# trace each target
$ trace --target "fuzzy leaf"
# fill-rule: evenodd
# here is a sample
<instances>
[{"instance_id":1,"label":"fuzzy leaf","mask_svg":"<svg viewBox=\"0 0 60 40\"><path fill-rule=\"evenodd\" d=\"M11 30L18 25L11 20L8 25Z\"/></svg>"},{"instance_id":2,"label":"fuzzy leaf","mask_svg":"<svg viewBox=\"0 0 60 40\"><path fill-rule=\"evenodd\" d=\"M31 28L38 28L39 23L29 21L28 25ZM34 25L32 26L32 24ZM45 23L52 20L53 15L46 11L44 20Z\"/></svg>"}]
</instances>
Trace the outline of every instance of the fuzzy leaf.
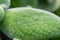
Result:
<instances>
[{"instance_id":1,"label":"fuzzy leaf","mask_svg":"<svg viewBox=\"0 0 60 40\"><path fill-rule=\"evenodd\" d=\"M10 4L10 0L0 0L0 5L5 8L9 8Z\"/></svg>"},{"instance_id":2,"label":"fuzzy leaf","mask_svg":"<svg viewBox=\"0 0 60 40\"><path fill-rule=\"evenodd\" d=\"M1 5L0 7L0 22L3 20L4 16L5 12L4 14L4 9Z\"/></svg>"},{"instance_id":3,"label":"fuzzy leaf","mask_svg":"<svg viewBox=\"0 0 60 40\"><path fill-rule=\"evenodd\" d=\"M33 8L25 7L21 7L23 8L19 8L9 9L7 10L6 13L5 17L3 21L0 25L1 27L0 26L1 31L2 31L9 37L13 39L15 38L23 40L49 40L47 39L52 38L60 36L60 18L54 14L43 10Z\"/></svg>"}]
</instances>

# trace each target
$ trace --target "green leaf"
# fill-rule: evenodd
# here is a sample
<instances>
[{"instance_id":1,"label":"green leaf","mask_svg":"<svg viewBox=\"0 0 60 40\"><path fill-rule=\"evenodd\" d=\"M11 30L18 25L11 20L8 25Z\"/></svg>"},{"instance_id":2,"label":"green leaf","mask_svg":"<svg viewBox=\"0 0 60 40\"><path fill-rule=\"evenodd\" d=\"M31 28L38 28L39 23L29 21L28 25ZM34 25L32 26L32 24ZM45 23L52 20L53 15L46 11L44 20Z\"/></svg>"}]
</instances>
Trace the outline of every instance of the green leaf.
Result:
<instances>
[{"instance_id":1,"label":"green leaf","mask_svg":"<svg viewBox=\"0 0 60 40\"><path fill-rule=\"evenodd\" d=\"M1 27L0 28L2 32L3 32L9 37L13 39L15 38L23 40L49 40L47 39L52 38L60 36L60 18L54 14L40 9L38 9L27 7L22 7L20 8L15 8L6 10L6 14L3 21L0 25Z\"/></svg>"},{"instance_id":2,"label":"green leaf","mask_svg":"<svg viewBox=\"0 0 60 40\"><path fill-rule=\"evenodd\" d=\"M9 8L10 4L10 0L0 0L0 5L5 8Z\"/></svg>"},{"instance_id":3,"label":"green leaf","mask_svg":"<svg viewBox=\"0 0 60 40\"><path fill-rule=\"evenodd\" d=\"M13 40L22 40L20 39L14 38Z\"/></svg>"},{"instance_id":4,"label":"green leaf","mask_svg":"<svg viewBox=\"0 0 60 40\"><path fill-rule=\"evenodd\" d=\"M4 16L5 12L4 14L4 8L0 6L0 22L3 20Z\"/></svg>"}]
</instances>

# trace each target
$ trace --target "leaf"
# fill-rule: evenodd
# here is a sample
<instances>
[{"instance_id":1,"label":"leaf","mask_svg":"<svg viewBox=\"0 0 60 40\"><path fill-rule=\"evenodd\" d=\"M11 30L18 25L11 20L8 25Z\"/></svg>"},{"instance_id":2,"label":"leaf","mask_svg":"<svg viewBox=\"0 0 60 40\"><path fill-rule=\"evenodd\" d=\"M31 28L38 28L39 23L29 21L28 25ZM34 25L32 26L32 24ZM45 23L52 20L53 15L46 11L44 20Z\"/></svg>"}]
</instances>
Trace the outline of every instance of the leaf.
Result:
<instances>
[{"instance_id":1,"label":"leaf","mask_svg":"<svg viewBox=\"0 0 60 40\"><path fill-rule=\"evenodd\" d=\"M3 19L5 14L4 12L4 8L0 6L0 23Z\"/></svg>"},{"instance_id":2,"label":"leaf","mask_svg":"<svg viewBox=\"0 0 60 40\"><path fill-rule=\"evenodd\" d=\"M7 9L6 14L3 21L0 25L1 27L0 28L2 32L3 32L9 37L13 39L16 38L23 40L49 40L47 39L52 38L60 36L60 18L54 14L40 9L38 9L27 7L23 7L19 8Z\"/></svg>"},{"instance_id":3,"label":"leaf","mask_svg":"<svg viewBox=\"0 0 60 40\"><path fill-rule=\"evenodd\" d=\"M0 5L5 8L9 8L10 4L10 0L0 0Z\"/></svg>"}]
</instances>

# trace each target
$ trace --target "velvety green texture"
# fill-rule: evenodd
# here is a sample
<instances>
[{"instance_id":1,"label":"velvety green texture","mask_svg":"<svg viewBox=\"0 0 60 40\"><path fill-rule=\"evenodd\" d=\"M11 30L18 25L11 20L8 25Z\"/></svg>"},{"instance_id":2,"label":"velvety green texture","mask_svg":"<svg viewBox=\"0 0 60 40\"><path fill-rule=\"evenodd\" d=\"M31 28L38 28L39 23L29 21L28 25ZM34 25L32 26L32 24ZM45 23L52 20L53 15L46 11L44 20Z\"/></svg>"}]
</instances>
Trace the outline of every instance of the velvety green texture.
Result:
<instances>
[{"instance_id":1,"label":"velvety green texture","mask_svg":"<svg viewBox=\"0 0 60 40\"><path fill-rule=\"evenodd\" d=\"M49 38L52 38L60 36L60 18L57 16L49 12L42 10L33 8L25 7L21 7L23 8L18 8L8 9L6 12L6 13L5 17L3 21L0 25L1 27L0 26L1 31L2 31L9 37L14 39L15 38L23 40L49 40Z\"/></svg>"},{"instance_id":2,"label":"velvety green texture","mask_svg":"<svg viewBox=\"0 0 60 40\"><path fill-rule=\"evenodd\" d=\"M54 11L58 9L60 5L60 0L38 0L38 4L39 2L38 7L39 8L49 11Z\"/></svg>"},{"instance_id":3,"label":"velvety green texture","mask_svg":"<svg viewBox=\"0 0 60 40\"><path fill-rule=\"evenodd\" d=\"M0 22L3 20L4 16L4 8L0 6Z\"/></svg>"},{"instance_id":4,"label":"velvety green texture","mask_svg":"<svg viewBox=\"0 0 60 40\"><path fill-rule=\"evenodd\" d=\"M37 0L11 0L11 7L14 7L12 8L17 7L21 7L28 6L37 7Z\"/></svg>"},{"instance_id":5,"label":"velvety green texture","mask_svg":"<svg viewBox=\"0 0 60 40\"><path fill-rule=\"evenodd\" d=\"M8 8L10 5L10 0L0 0L0 5L5 8Z\"/></svg>"}]
</instances>

